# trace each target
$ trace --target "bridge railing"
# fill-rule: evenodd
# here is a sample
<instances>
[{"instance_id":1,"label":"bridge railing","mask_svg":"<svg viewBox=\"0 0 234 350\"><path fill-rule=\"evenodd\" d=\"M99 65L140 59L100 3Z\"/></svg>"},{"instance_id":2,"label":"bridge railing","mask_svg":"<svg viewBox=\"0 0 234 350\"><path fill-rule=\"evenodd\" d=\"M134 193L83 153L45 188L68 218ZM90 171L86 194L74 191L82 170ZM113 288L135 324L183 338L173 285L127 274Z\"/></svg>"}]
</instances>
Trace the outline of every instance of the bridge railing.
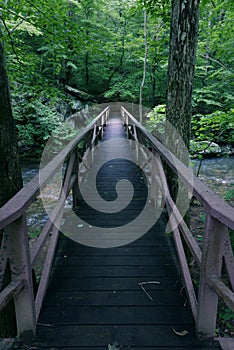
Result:
<instances>
[{"instance_id":1,"label":"bridge railing","mask_svg":"<svg viewBox=\"0 0 234 350\"><path fill-rule=\"evenodd\" d=\"M185 287L195 321L197 334L201 338L212 338L215 336L218 302L218 298L221 298L230 309L234 312L234 260L232 247L229 233L229 229L234 230L234 208L229 205L217 195L196 177L191 179L189 169L149 132L122 106L121 111L129 138L146 145L151 148L157 163L157 167L161 179L163 195L173 231L173 235ZM182 181L186 187L201 204L206 215L205 228L202 249L201 248L183 219L170 194L164 169L162 164L162 160L168 164L171 169L175 172ZM198 298L196 294L186 256L183 242L185 242L192 256L197 263L200 269L200 274ZM144 152L146 159L146 163L150 164L152 159ZM226 268L226 275L224 279L222 273L224 264ZM152 168L152 181L156 180L154 172Z\"/></svg>"},{"instance_id":2,"label":"bridge railing","mask_svg":"<svg viewBox=\"0 0 234 350\"><path fill-rule=\"evenodd\" d=\"M59 223L63 215L66 199L72 189L74 204L78 197L78 176L79 162L85 162L85 158L90 152L102 137L104 127L109 115L110 108L107 107L73 140L50 162L40 171L40 179L38 175L34 178L0 209L0 230L2 230L0 269L0 313L10 301L14 300L18 335L23 339L31 336L35 333L36 323L39 315L46 290L54 256L59 233L59 226L55 223ZM39 196L41 192L64 163L67 167L64 175L60 197L48 220L45 224L38 238L30 248L29 243L28 230L26 218L28 209ZM35 264L46 242L48 246L46 255L37 291L33 290L32 271ZM8 265L10 268L11 280L5 287L5 275ZM79 151L78 146L83 142L83 150Z\"/></svg>"}]
</instances>

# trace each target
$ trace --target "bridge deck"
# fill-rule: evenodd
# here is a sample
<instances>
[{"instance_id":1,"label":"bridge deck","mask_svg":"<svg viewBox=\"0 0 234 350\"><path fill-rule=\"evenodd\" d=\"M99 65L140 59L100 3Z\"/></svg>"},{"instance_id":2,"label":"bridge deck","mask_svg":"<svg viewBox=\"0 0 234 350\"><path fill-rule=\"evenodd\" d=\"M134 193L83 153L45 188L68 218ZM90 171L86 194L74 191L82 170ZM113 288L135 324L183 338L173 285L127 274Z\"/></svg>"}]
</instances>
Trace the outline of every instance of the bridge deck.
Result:
<instances>
[{"instance_id":1,"label":"bridge deck","mask_svg":"<svg viewBox=\"0 0 234 350\"><path fill-rule=\"evenodd\" d=\"M162 349L166 350L175 349L219 349L218 343L210 342L202 342L197 340L194 333L194 322L183 291L179 273L175 262L174 247L170 237L164 235L165 225L165 220L162 214L156 224L141 238L129 244L118 247L105 249L85 246L61 235L48 291L40 317L35 340L33 346L37 349L63 349L90 350L113 349L132 349L145 350ZM126 218L136 216L144 203L144 186L141 173L133 170L130 164L118 159L118 168L113 164L103 168L98 185L102 185L103 196L107 196L109 200L115 198L116 194L114 190L117 179L123 175L139 184L133 202L126 211L121 211L120 216L116 216L115 213L103 214L96 212L90 212L90 208L82 201L78 210L81 217L89 222L89 229L95 226L108 227L127 223ZM131 152L124 142L124 130L120 122L112 119L106 129L104 140L120 137L119 146L125 156ZM156 283L143 285L149 294L144 291L138 283L150 281ZM108 147L106 151L115 155L115 150ZM184 336L176 334L185 330L189 333ZM85 231L85 226L80 225L80 231Z\"/></svg>"}]
</instances>

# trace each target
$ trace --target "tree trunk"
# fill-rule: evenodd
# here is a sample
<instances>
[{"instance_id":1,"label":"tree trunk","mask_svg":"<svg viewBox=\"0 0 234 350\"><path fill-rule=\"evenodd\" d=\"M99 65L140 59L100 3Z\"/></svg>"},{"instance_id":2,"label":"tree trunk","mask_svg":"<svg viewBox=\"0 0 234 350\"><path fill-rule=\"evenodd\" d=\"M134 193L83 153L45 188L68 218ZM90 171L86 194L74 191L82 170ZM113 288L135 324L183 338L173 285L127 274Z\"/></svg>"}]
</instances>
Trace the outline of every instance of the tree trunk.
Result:
<instances>
[{"instance_id":1,"label":"tree trunk","mask_svg":"<svg viewBox=\"0 0 234 350\"><path fill-rule=\"evenodd\" d=\"M143 90L145 83L146 76L147 62L148 49L147 38L147 13L145 9L144 12L144 41L145 51L144 60L143 75L142 82L140 87L139 106L139 119L140 123L142 123L143 117L143 108L142 104L143 100Z\"/></svg>"},{"instance_id":2,"label":"tree trunk","mask_svg":"<svg viewBox=\"0 0 234 350\"><path fill-rule=\"evenodd\" d=\"M17 193L22 186L22 177L18 159L16 134L15 129L11 106L8 80L6 68L3 44L0 41L0 92L1 90L0 99L0 153L1 165L0 188L0 208L13 196ZM15 336L16 329L15 327L14 306L11 302L0 315L0 337L10 337ZM11 278L9 268L7 270L4 280L2 284L2 288L9 283ZM0 245L3 237L3 232L0 232Z\"/></svg>"},{"instance_id":3,"label":"tree trunk","mask_svg":"<svg viewBox=\"0 0 234 350\"><path fill-rule=\"evenodd\" d=\"M152 83L151 87L152 85L151 96L152 96L151 99L152 108L154 108L156 103L156 97L155 99L156 91L156 69L157 63L155 62L154 64L153 62L151 74L152 76Z\"/></svg>"},{"instance_id":4,"label":"tree trunk","mask_svg":"<svg viewBox=\"0 0 234 350\"><path fill-rule=\"evenodd\" d=\"M197 41L198 33L199 11L199 0L188 1L186 0L172 0L171 30L170 37L170 48L168 70L167 104L166 109L166 142L169 149L179 158L185 163L189 160L184 150L185 148L189 149L192 108L192 91L193 83ZM168 178L173 198L176 199L177 190L177 186L175 182L173 174L169 171ZM181 147L181 142L179 142L178 133L184 142L185 147ZM172 131L175 127L176 132Z\"/></svg>"},{"instance_id":5,"label":"tree trunk","mask_svg":"<svg viewBox=\"0 0 234 350\"><path fill-rule=\"evenodd\" d=\"M89 92L89 53L87 50L85 53L85 79L86 91Z\"/></svg>"}]
</instances>

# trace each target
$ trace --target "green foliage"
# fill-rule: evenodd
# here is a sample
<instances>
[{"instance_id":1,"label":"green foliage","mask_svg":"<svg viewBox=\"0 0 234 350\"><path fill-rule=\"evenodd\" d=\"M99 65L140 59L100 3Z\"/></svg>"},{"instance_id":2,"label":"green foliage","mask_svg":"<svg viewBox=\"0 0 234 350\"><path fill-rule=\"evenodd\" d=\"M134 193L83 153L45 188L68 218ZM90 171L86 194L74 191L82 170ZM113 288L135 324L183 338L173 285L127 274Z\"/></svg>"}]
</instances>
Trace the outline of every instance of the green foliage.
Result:
<instances>
[{"instance_id":1,"label":"green foliage","mask_svg":"<svg viewBox=\"0 0 234 350\"><path fill-rule=\"evenodd\" d=\"M229 0L215 0L211 1L201 1L200 28L198 47L197 62L195 76L195 82L193 98L193 105L196 112L203 114L210 114L217 109L221 109L227 111L233 108L234 99L233 95L234 81L233 77L234 73L233 41L232 39L234 30L233 21L234 12L233 3Z\"/></svg>"},{"instance_id":2,"label":"green foliage","mask_svg":"<svg viewBox=\"0 0 234 350\"><path fill-rule=\"evenodd\" d=\"M232 202L233 201L234 203L234 189L232 189L228 191L225 193L225 200L228 201Z\"/></svg>"},{"instance_id":3,"label":"green foliage","mask_svg":"<svg viewBox=\"0 0 234 350\"><path fill-rule=\"evenodd\" d=\"M74 129L74 127L66 122L62 122L53 130L52 135L50 138L50 142L47 145L43 155L45 160L47 159L47 161L51 159L61 151L77 134L78 130Z\"/></svg>"},{"instance_id":4,"label":"green foliage","mask_svg":"<svg viewBox=\"0 0 234 350\"><path fill-rule=\"evenodd\" d=\"M220 143L230 143L234 142L234 108L227 112L228 113L221 111L217 110L211 114L205 115L197 115L193 116L192 121L192 134L196 141L202 141L206 140L215 142Z\"/></svg>"},{"instance_id":5,"label":"green foliage","mask_svg":"<svg viewBox=\"0 0 234 350\"><path fill-rule=\"evenodd\" d=\"M192 118L192 134L193 138L190 142L190 151L191 155L205 154L212 153L221 153L221 148L220 150L219 144L228 143L232 144L234 141L234 109L229 110L231 111L225 112L217 110L211 114L205 115L196 114ZM145 125L154 135L160 139L160 135L164 134L165 122L165 113L166 105L159 105L155 107L150 111L147 116Z\"/></svg>"},{"instance_id":6,"label":"green foliage","mask_svg":"<svg viewBox=\"0 0 234 350\"><path fill-rule=\"evenodd\" d=\"M233 318L233 311L224 304L220 304L222 305L219 305L218 318L218 326L216 329L216 336L224 336L224 334L233 336L233 327L234 323Z\"/></svg>"},{"instance_id":7,"label":"green foliage","mask_svg":"<svg viewBox=\"0 0 234 350\"><path fill-rule=\"evenodd\" d=\"M147 127L156 134L164 133L164 108L166 92L166 77L169 46L171 2L163 0L130 1L124 0L106 2L97 0L67 1L61 0L7 1L2 4L3 39L6 47L8 70L15 103L14 108L20 144L36 149L42 147L53 130L57 128L63 118L53 108L53 102L49 104L42 103L41 95L52 98L61 97L64 85L69 85L94 95L99 99L120 100L139 103L139 91L142 80L144 49L143 9L147 10L147 41L148 49L146 78L143 93L143 104L151 108L158 104L147 118ZM201 2L200 29L193 99L194 115L192 122L192 134L195 141L213 141L219 143L233 142L234 99L233 95L234 81L233 77L234 71L233 42L232 37L234 8L230 0L214 0ZM21 101L21 94L25 94L25 102Z\"/></svg>"},{"instance_id":8,"label":"green foliage","mask_svg":"<svg viewBox=\"0 0 234 350\"><path fill-rule=\"evenodd\" d=\"M156 16L160 16L164 19L168 21L170 20L170 16L171 6L170 2L166 0L143 0L137 0L137 2L138 6L147 10L151 15Z\"/></svg>"},{"instance_id":9,"label":"green foliage","mask_svg":"<svg viewBox=\"0 0 234 350\"><path fill-rule=\"evenodd\" d=\"M63 122L63 116L57 112L52 110L52 106L48 106L44 104L39 100L32 99L29 103L27 99L22 99L13 105L13 110L19 142L20 149L23 153L23 155L32 157L32 152L34 157L40 156L46 143L53 133L54 139L58 144L70 140L75 135L74 128L66 123Z\"/></svg>"},{"instance_id":10,"label":"green foliage","mask_svg":"<svg viewBox=\"0 0 234 350\"><path fill-rule=\"evenodd\" d=\"M28 233L29 237L29 239L33 239L33 240L39 237L41 233L41 229L40 228L36 228L32 229L30 228Z\"/></svg>"},{"instance_id":11,"label":"green foliage","mask_svg":"<svg viewBox=\"0 0 234 350\"><path fill-rule=\"evenodd\" d=\"M221 152L221 148L215 143L208 141L198 141L190 140L190 154L193 155L197 156L197 154L202 154L200 155L207 154L220 154Z\"/></svg>"},{"instance_id":12,"label":"green foliage","mask_svg":"<svg viewBox=\"0 0 234 350\"><path fill-rule=\"evenodd\" d=\"M166 106L164 105L159 105L155 107L154 107L152 111L147 115L146 126L152 133L156 132L160 134L164 134L165 126L165 114Z\"/></svg>"}]
</instances>

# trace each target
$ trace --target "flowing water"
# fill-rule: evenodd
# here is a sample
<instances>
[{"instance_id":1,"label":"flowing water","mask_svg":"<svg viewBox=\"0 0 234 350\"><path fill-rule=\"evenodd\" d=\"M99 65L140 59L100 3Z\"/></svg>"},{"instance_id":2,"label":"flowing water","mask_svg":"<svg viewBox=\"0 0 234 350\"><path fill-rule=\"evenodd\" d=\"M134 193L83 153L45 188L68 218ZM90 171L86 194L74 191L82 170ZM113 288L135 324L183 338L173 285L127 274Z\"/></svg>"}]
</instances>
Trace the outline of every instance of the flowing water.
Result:
<instances>
[{"instance_id":1,"label":"flowing water","mask_svg":"<svg viewBox=\"0 0 234 350\"><path fill-rule=\"evenodd\" d=\"M230 156L231 157L210 158L202 160L202 164L199 173L199 178L203 181L218 194L221 196L228 190L233 189L234 185L234 156ZM39 164L37 163L29 164L31 163L25 163L21 165L24 183L25 184L30 181L34 176L38 174L39 168ZM192 160L195 175L198 169L199 164L200 160Z\"/></svg>"},{"instance_id":2,"label":"flowing water","mask_svg":"<svg viewBox=\"0 0 234 350\"><path fill-rule=\"evenodd\" d=\"M234 156L228 156L230 157L212 158L203 160L201 166L199 173L199 178L207 184L211 188L220 196L224 198L227 191L234 190ZM196 175L199 165L199 160L195 160L197 161L193 161L194 165L194 172Z\"/></svg>"},{"instance_id":3,"label":"flowing water","mask_svg":"<svg viewBox=\"0 0 234 350\"><path fill-rule=\"evenodd\" d=\"M199 173L199 178L203 181L219 195L224 198L227 191L234 190L234 155L229 157L213 158L203 160L201 166ZM48 216L43 209L43 204L42 206L41 200L37 200L30 208L28 214L28 223L30 227L41 227L45 222L48 218ZM24 184L30 181L34 176L38 174L39 168L39 164L35 163L33 164L25 163L21 165L22 171ZM193 160L194 173L196 174L199 166L199 160Z\"/></svg>"}]
</instances>

